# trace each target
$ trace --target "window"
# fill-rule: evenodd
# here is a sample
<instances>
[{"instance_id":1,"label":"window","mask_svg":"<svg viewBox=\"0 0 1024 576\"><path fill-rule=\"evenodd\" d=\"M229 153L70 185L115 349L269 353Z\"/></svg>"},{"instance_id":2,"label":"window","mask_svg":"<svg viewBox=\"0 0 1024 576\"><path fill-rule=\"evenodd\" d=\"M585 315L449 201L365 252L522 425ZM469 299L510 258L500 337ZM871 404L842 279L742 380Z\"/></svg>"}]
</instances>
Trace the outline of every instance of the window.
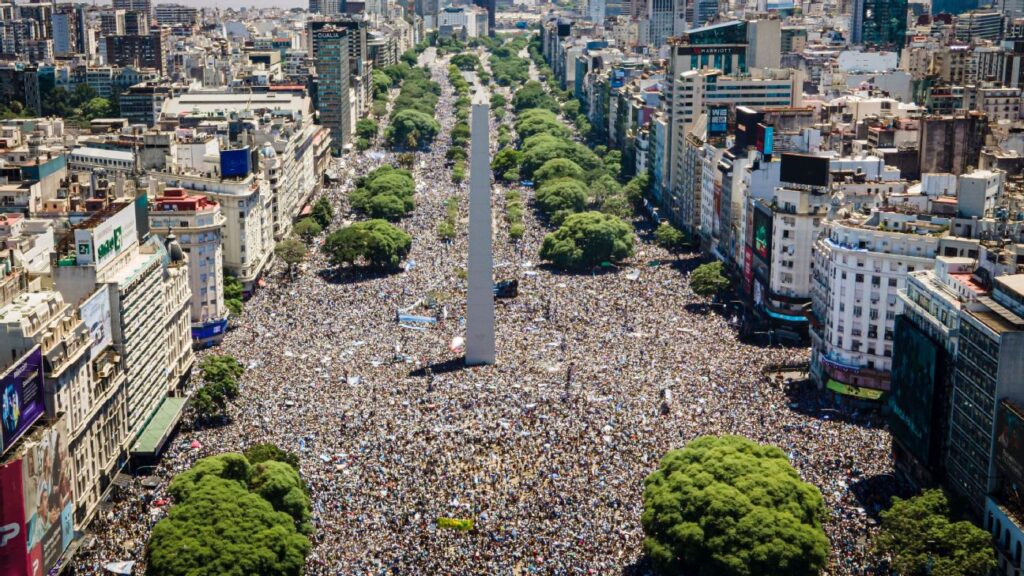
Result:
<instances>
[{"instance_id":1,"label":"window","mask_svg":"<svg viewBox=\"0 0 1024 576\"><path fill-rule=\"evenodd\" d=\"M864 275L860 273L857 273L855 277L855 282L860 283L864 282Z\"/></svg>"},{"instance_id":2,"label":"window","mask_svg":"<svg viewBox=\"0 0 1024 576\"><path fill-rule=\"evenodd\" d=\"M888 286L891 287L897 287L897 278L891 276L888 280Z\"/></svg>"}]
</instances>

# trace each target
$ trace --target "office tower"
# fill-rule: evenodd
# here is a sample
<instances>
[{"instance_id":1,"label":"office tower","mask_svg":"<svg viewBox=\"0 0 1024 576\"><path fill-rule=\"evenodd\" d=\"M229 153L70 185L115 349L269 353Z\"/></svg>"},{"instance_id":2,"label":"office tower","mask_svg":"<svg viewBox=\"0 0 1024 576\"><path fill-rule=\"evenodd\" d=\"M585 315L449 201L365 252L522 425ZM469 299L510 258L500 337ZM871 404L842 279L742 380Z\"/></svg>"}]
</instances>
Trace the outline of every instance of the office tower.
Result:
<instances>
[{"instance_id":1,"label":"office tower","mask_svg":"<svg viewBox=\"0 0 1024 576\"><path fill-rule=\"evenodd\" d=\"M855 0L852 8L851 25L851 43L856 44L867 44L900 48L904 45L907 27L907 0Z\"/></svg>"},{"instance_id":2,"label":"office tower","mask_svg":"<svg viewBox=\"0 0 1024 576\"><path fill-rule=\"evenodd\" d=\"M59 56L69 56L78 52L81 44L78 39L79 28L77 20L78 12L68 5L63 5L59 11L53 15L52 26L54 49L54 53Z\"/></svg>"},{"instance_id":3,"label":"office tower","mask_svg":"<svg viewBox=\"0 0 1024 576\"><path fill-rule=\"evenodd\" d=\"M124 35L126 26L124 10L110 10L100 13L100 31L102 36L107 37Z\"/></svg>"},{"instance_id":4,"label":"office tower","mask_svg":"<svg viewBox=\"0 0 1024 576\"><path fill-rule=\"evenodd\" d=\"M690 4L691 18L688 18L688 27L701 27L711 22L718 16L719 10L719 4L718 0L693 0Z\"/></svg>"},{"instance_id":5,"label":"office tower","mask_svg":"<svg viewBox=\"0 0 1024 576\"><path fill-rule=\"evenodd\" d=\"M496 28L495 14L496 10L496 0L473 0L473 4L485 8L488 12L488 27L489 35L493 35Z\"/></svg>"},{"instance_id":6,"label":"office tower","mask_svg":"<svg viewBox=\"0 0 1024 576\"><path fill-rule=\"evenodd\" d=\"M113 8L128 11L137 11L144 12L147 16L152 14L152 0L113 0Z\"/></svg>"},{"instance_id":7,"label":"office tower","mask_svg":"<svg viewBox=\"0 0 1024 576\"><path fill-rule=\"evenodd\" d=\"M680 35L686 28L686 0L647 0L645 15L647 27L646 43L655 49L667 43L669 38Z\"/></svg>"},{"instance_id":8,"label":"office tower","mask_svg":"<svg viewBox=\"0 0 1024 576\"><path fill-rule=\"evenodd\" d=\"M329 25L312 32L311 40L315 48L313 53L316 63L318 104L321 124L330 129L332 140L332 148L339 152L349 145L351 140L350 96L349 31L344 27Z\"/></svg>"},{"instance_id":9,"label":"office tower","mask_svg":"<svg viewBox=\"0 0 1024 576\"><path fill-rule=\"evenodd\" d=\"M607 8L605 0L588 0L587 5L586 15L589 20L598 24L603 23L606 17L606 12Z\"/></svg>"},{"instance_id":10,"label":"office tower","mask_svg":"<svg viewBox=\"0 0 1024 576\"><path fill-rule=\"evenodd\" d=\"M125 34L130 35L145 35L149 33L150 26L148 13L137 11L127 11L125 14Z\"/></svg>"}]
</instances>

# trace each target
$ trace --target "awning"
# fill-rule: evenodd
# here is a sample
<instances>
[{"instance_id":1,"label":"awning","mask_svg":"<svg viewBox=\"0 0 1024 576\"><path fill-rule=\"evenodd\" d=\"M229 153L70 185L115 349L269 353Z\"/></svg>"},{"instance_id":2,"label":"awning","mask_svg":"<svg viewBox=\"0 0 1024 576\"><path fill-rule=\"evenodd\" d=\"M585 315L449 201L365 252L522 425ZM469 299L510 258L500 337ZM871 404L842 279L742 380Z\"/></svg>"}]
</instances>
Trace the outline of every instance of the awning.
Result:
<instances>
[{"instance_id":1,"label":"awning","mask_svg":"<svg viewBox=\"0 0 1024 576\"><path fill-rule=\"evenodd\" d=\"M844 384L833 379L829 379L826 385L828 389L843 395L850 396L862 399L873 400L879 400L884 395L884 391Z\"/></svg>"},{"instance_id":2,"label":"awning","mask_svg":"<svg viewBox=\"0 0 1024 576\"><path fill-rule=\"evenodd\" d=\"M166 397L145 426L138 438L131 452L132 456L154 457L158 455L178 422L187 399L182 397Z\"/></svg>"}]
</instances>

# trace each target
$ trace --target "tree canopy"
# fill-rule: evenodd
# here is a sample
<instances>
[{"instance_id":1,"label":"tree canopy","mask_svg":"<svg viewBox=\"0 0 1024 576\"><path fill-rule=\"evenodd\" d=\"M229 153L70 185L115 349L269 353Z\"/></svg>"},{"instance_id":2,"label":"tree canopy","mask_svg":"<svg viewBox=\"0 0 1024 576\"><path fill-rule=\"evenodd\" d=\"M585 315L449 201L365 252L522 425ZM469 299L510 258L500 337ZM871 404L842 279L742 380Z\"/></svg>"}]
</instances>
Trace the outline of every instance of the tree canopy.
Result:
<instances>
[{"instance_id":1,"label":"tree canopy","mask_svg":"<svg viewBox=\"0 0 1024 576\"><path fill-rule=\"evenodd\" d=\"M320 225L321 228L325 228L329 227L333 220L334 214L334 210L329 201L326 197L321 197L315 202L311 212L311 216L316 223Z\"/></svg>"},{"instance_id":2,"label":"tree canopy","mask_svg":"<svg viewBox=\"0 0 1024 576\"><path fill-rule=\"evenodd\" d=\"M540 83L536 81L528 81L514 93L512 101L513 107L517 112L531 108L542 108L557 112L559 109L559 105L555 98L548 94Z\"/></svg>"},{"instance_id":3,"label":"tree canopy","mask_svg":"<svg viewBox=\"0 0 1024 576\"><path fill-rule=\"evenodd\" d=\"M571 135L569 130L556 114L547 109L539 108L531 108L518 113L514 127L520 139L524 140L537 134L548 134L557 138L567 138Z\"/></svg>"},{"instance_id":4,"label":"tree canopy","mask_svg":"<svg viewBox=\"0 0 1024 576\"><path fill-rule=\"evenodd\" d=\"M322 227L311 217L307 217L298 221L293 228L294 233L308 243L322 232Z\"/></svg>"},{"instance_id":5,"label":"tree canopy","mask_svg":"<svg viewBox=\"0 0 1024 576\"><path fill-rule=\"evenodd\" d=\"M242 454L228 453L201 459L191 469L176 476L168 488L175 502L167 516L154 526L149 542L147 573L153 576L246 576L254 574L269 576L297 576L302 575L306 556L312 547L306 534L311 533L309 500L297 472L286 463L270 460L252 466Z\"/></svg>"},{"instance_id":6,"label":"tree canopy","mask_svg":"<svg viewBox=\"0 0 1024 576\"><path fill-rule=\"evenodd\" d=\"M566 139L553 136L549 134L538 134L525 139L521 148L522 156L519 171L525 179L533 176L535 171L550 159L561 158L572 160L586 172L604 169L603 162L589 149L585 145Z\"/></svg>"},{"instance_id":7,"label":"tree canopy","mask_svg":"<svg viewBox=\"0 0 1024 576\"><path fill-rule=\"evenodd\" d=\"M534 174L534 182L538 185L543 185L543 183L557 179L568 178L583 182L584 174L583 169L577 164L571 160L566 158L554 158L544 163L541 167L536 170Z\"/></svg>"},{"instance_id":8,"label":"tree canopy","mask_svg":"<svg viewBox=\"0 0 1024 576\"><path fill-rule=\"evenodd\" d=\"M411 212L414 208L415 183L411 174L408 170L387 166L383 166L372 171L356 181L356 189L349 194L349 202L354 209L364 212L372 218L381 218L391 221L396 221Z\"/></svg>"},{"instance_id":9,"label":"tree canopy","mask_svg":"<svg viewBox=\"0 0 1024 576\"><path fill-rule=\"evenodd\" d=\"M816 576L825 565L829 552L829 542L821 526L825 511L822 496L816 487L802 481L780 448L761 445L739 436L707 437L692 440L683 449L668 451L657 470L644 481L642 525L645 533L644 548L659 574L706 576Z\"/></svg>"},{"instance_id":10,"label":"tree canopy","mask_svg":"<svg viewBox=\"0 0 1024 576\"><path fill-rule=\"evenodd\" d=\"M723 265L721 261L710 262L699 266L690 274L689 281L691 289L699 296L708 297L716 295L728 290L730 284L723 272Z\"/></svg>"},{"instance_id":11,"label":"tree canopy","mask_svg":"<svg viewBox=\"0 0 1024 576\"><path fill-rule=\"evenodd\" d=\"M571 178L556 178L548 181L538 188L535 198L536 203L541 212L550 217L559 212L573 213L582 211L585 207L586 203L587 187L581 181Z\"/></svg>"},{"instance_id":12,"label":"tree canopy","mask_svg":"<svg viewBox=\"0 0 1024 576\"><path fill-rule=\"evenodd\" d=\"M439 123L434 119L432 115L418 110L406 109L398 112L392 119L388 131L388 139L393 147L409 149L421 149L426 147L434 140L440 129Z\"/></svg>"},{"instance_id":13,"label":"tree canopy","mask_svg":"<svg viewBox=\"0 0 1024 576\"><path fill-rule=\"evenodd\" d=\"M892 506L887 510L881 512L881 530L876 541L876 547L881 553L891 557L894 571L904 576L987 576L997 565L990 534L967 521L953 522L950 517L949 503L942 490L929 490L909 499L893 498Z\"/></svg>"},{"instance_id":14,"label":"tree canopy","mask_svg":"<svg viewBox=\"0 0 1024 576\"><path fill-rule=\"evenodd\" d=\"M655 231L655 238L658 245L669 252L677 253L683 250L687 247L687 237L685 233L666 221L661 223Z\"/></svg>"},{"instance_id":15,"label":"tree canopy","mask_svg":"<svg viewBox=\"0 0 1024 576\"><path fill-rule=\"evenodd\" d=\"M469 52L457 54L452 57L450 61L452 65L456 66L459 70L466 71L474 71L480 64L479 58L475 53Z\"/></svg>"},{"instance_id":16,"label":"tree canopy","mask_svg":"<svg viewBox=\"0 0 1024 576\"><path fill-rule=\"evenodd\" d=\"M633 234L629 225L616 217L598 212L585 212L569 215L555 232L550 233L544 238L540 253L541 259L549 261L559 268L580 270L589 268L607 261L614 262L631 256L633 252Z\"/></svg>"},{"instance_id":17,"label":"tree canopy","mask_svg":"<svg viewBox=\"0 0 1024 576\"><path fill-rule=\"evenodd\" d=\"M411 236L384 220L376 219L356 223L336 231L327 238L324 249L331 263L336 266L347 264L363 264L371 268L390 269L397 267L408 254L411 246Z\"/></svg>"},{"instance_id":18,"label":"tree canopy","mask_svg":"<svg viewBox=\"0 0 1024 576\"><path fill-rule=\"evenodd\" d=\"M300 471L299 460L297 455L291 452L286 451L274 444L258 444L250 446L242 453L251 465L256 465L265 461L272 460L286 463L297 471Z\"/></svg>"},{"instance_id":19,"label":"tree canopy","mask_svg":"<svg viewBox=\"0 0 1024 576\"><path fill-rule=\"evenodd\" d=\"M295 265L301 263L306 255L306 246L301 240L294 238L285 238L277 243L274 250L275 256L279 258L287 265L289 276L291 275Z\"/></svg>"}]
</instances>

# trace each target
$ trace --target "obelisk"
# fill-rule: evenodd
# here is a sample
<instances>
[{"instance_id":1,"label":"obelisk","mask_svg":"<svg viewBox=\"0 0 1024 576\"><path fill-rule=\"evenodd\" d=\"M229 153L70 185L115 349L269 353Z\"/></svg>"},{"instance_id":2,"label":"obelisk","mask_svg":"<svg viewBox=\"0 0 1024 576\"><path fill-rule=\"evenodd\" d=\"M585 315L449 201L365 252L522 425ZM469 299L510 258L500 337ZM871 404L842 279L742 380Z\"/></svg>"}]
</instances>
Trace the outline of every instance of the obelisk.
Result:
<instances>
[{"instance_id":1,"label":"obelisk","mask_svg":"<svg viewBox=\"0 0 1024 576\"><path fill-rule=\"evenodd\" d=\"M473 99L471 121L469 220L468 279L465 363L469 365L493 364L495 360L494 312L491 190L489 134L489 106L486 95L487 91L478 86L478 90Z\"/></svg>"}]
</instances>

